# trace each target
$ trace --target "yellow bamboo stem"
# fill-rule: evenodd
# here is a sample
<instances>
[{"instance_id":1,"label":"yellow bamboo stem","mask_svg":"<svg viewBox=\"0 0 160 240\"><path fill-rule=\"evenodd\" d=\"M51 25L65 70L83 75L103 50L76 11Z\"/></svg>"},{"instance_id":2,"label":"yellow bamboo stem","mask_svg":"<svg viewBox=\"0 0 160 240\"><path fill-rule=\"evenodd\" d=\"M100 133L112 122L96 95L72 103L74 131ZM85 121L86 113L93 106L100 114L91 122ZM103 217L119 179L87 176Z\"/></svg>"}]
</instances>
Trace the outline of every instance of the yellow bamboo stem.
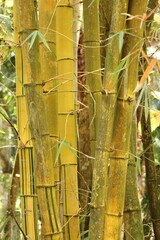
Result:
<instances>
[{"instance_id":1,"label":"yellow bamboo stem","mask_svg":"<svg viewBox=\"0 0 160 240\"><path fill-rule=\"evenodd\" d=\"M57 2L56 21L56 51L58 68L59 84L58 93L59 91L59 120L60 138L62 146L61 151L61 185L61 189L63 209L64 240L80 239L79 226L78 211L79 209L78 204L78 196L77 173L77 156L70 150L73 149L77 149L76 128L76 116L74 94L75 87L74 80L74 60L73 53L72 28L73 12L72 1L63 0ZM71 149L64 145L65 141Z\"/></svg>"},{"instance_id":2,"label":"yellow bamboo stem","mask_svg":"<svg viewBox=\"0 0 160 240\"><path fill-rule=\"evenodd\" d=\"M37 202L37 197L35 189L35 183L34 179L35 179L34 167L33 149L31 139L30 141L30 136L27 122L28 122L27 114L25 104L26 98L25 100L23 85L23 76L22 57L21 48L19 45L19 38L18 33L20 29L19 22L19 11L18 6L19 2L16 0L14 0L14 40L17 45L16 48L16 84L17 106L17 111L18 131L20 139L19 142L19 148L18 152L20 164L20 190L21 198L22 220L22 227L25 235L29 238L34 240L39 239L38 231Z\"/></svg>"},{"instance_id":3,"label":"yellow bamboo stem","mask_svg":"<svg viewBox=\"0 0 160 240\"><path fill-rule=\"evenodd\" d=\"M57 204L59 201L59 173L58 162L59 161L55 162L58 148L58 99L57 88L58 82L56 78L57 71L56 54L56 40L55 29L56 25L55 18L56 2L53 0L45 0L47 1L39 0L39 27L47 42L50 49L49 51L41 39L40 45L40 49L41 71L42 80L44 84L43 88L45 105L50 138L51 139L52 153L54 165L54 174L55 184L57 184L56 190L57 200Z\"/></svg>"},{"instance_id":4,"label":"yellow bamboo stem","mask_svg":"<svg viewBox=\"0 0 160 240\"><path fill-rule=\"evenodd\" d=\"M44 102L43 97L42 83L40 75L39 48L39 44L37 36L31 48L29 41L24 42L28 36L36 30L38 30L37 25L37 10L36 1L18 0L19 12L19 20L20 28L19 35L22 46L23 71L24 87L24 94L26 94L26 104L24 103L22 104L27 106L27 112L30 131L31 135L27 138L32 140L34 149L34 153L30 151L29 153L34 155L35 159L35 172L37 192L41 218L42 224L42 239L47 240L54 239L58 240L62 239L61 227L59 222L55 191L54 181L53 166L53 161L51 148L51 144L48 131L48 127L46 123L46 115Z\"/></svg>"}]
</instances>

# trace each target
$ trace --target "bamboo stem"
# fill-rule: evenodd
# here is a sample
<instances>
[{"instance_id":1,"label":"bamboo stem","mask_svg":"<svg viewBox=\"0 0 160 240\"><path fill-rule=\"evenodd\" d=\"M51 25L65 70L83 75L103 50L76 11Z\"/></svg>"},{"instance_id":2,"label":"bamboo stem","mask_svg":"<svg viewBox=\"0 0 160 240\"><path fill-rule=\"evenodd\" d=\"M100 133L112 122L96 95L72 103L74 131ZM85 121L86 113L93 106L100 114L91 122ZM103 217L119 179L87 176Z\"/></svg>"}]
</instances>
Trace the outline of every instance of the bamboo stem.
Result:
<instances>
[{"instance_id":1,"label":"bamboo stem","mask_svg":"<svg viewBox=\"0 0 160 240\"><path fill-rule=\"evenodd\" d=\"M124 222L125 240L130 240L134 239L143 240L144 238L142 221L140 204L139 203L137 187L137 175L136 166L137 168L136 161L136 157L137 141L136 143L137 135L137 125L136 118L135 115L132 124L131 136L130 145L130 152L127 171L126 184L125 204L124 211Z\"/></svg>"},{"instance_id":2,"label":"bamboo stem","mask_svg":"<svg viewBox=\"0 0 160 240\"><path fill-rule=\"evenodd\" d=\"M75 102L75 96L74 92L75 88L74 77L74 67L73 44L72 38L73 36L72 26L73 14L73 10L72 1L65 0L57 1L56 20L56 50L58 70L58 76L64 76L59 78L59 86L58 90L59 94L59 130L61 145L61 151L60 155L61 165L61 195L63 212L64 240L80 239L79 224L78 212L79 212L78 192L77 171L77 156L70 149L77 149L76 117ZM67 143L68 147L65 145Z\"/></svg>"},{"instance_id":3,"label":"bamboo stem","mask_svg":"<svg viewBox=\"0 0 160 240\"><path fill-rule=\"evenodd\" d=\"M130 137L131 131L132 118L134 102L134 94L133 92L135 88L138 76L138 61L139 53L136 52L134 55L130 56L129 60L129 64L127 70L122 77L122 81L119 82L120 89L119 90L119 94L117 100L116 112L116 116L113 134L112 144L111 146L113 150L110 154L110 165L109 182L108 186L106 207L104 235L104 239L111 240L111 239L118 240L120 239L121 229L123 214L125 194L125 189L127 169L129 154ZM126 56L134 50L142 48L142 39L138 40L136 36L126 35L123 50L123 56ZM143 1L141 0L137 1L129 0L129 9L128 13L134 16L141 15L146 12L147 1ZM127 22L127 28L129 32L143 38L143 27L141 27L141 21L136 18L134 18Z\"/></svg>"},{"instance_id":4,"label":"bamboo stem","mask_svg":"<svg viewBox=\"0 0 160 240\"><path fill-rule=\"evenodd\" d=\"M120 60L120 55L118 39L117 37L110 38L109 44L106 49L105 76L104 74L103 85L104 89L102 92L102 102L100 116L98 138L97 136L97 141L95 158L93 174L93 184L91 206L90 228L89 235L90 239L103 239L104 225L104 216L106 196L107 183L108 173L108 164L109 154L111 150L110 147L114 119L115 105L116 101L117 87L115 83L116 74L114 72ZM117 33L125 28L125 21L126 17L121 15L121 12L127 12L127 5L128 1L115 1L113 5L112 13L112 17L110 31L110 37L115 33Z\"/></svg>"}]
</instances>

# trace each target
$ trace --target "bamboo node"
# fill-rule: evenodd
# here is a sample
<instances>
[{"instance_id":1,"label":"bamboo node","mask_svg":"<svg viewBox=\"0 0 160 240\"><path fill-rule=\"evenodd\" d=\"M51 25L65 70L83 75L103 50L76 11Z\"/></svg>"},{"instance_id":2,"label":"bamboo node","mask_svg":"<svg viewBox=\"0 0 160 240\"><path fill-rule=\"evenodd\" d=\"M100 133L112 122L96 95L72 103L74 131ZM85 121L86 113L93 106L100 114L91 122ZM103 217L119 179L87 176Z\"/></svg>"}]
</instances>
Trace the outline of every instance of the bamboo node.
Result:
<instances>
[{"instance_id":1,"label":"bamboo node","mask_svg":"<svg viewBox=\"0 0 160 240\"><path fill-rule=\"evenodd\" d=\"M35 194L21 194L20 197L39 197Z\"/></svg>"},{"instance_id":2,"label":"bamboo node","mask_svg":"<svg viewBox=\"0 0 160 240\"><path fill-rule=\"evenodd\" d=\"M107 95L107 91L104 89L101 90L102 95Z\"/></svg>"}]
</instances>

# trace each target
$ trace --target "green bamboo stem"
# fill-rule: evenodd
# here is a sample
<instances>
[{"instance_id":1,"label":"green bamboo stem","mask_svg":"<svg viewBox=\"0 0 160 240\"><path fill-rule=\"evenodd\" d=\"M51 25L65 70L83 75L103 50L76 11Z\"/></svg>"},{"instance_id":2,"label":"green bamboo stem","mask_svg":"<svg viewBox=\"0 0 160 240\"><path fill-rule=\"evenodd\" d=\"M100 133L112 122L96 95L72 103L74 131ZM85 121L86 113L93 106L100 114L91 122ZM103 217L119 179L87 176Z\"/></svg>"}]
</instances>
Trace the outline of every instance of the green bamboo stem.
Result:
<instances>
[{"instance_id":1,"label":"green bamboo stem","mask_svg":"<svg viewBox=\"0 0 160 240\"><path fill-rule=\"evenodd\" d=\"M75 100L74 67L73 44L72 38L73 38L72 24L73 16L73 10L72 1L63 0L57 2L56 19L56 50L58 70L59 88L58 86L59 100L59 131L60 139L62 146L60 155L61 165L61 196L63 208L63 215L64 237L65 240L76 240L80 239L79 224L78 212L79 210L78 194L77 171L77 156L70 150L73 149L77 149L76 119ZM71 149L67 148L63 143L67 143L71 148Z\"/></svg>"},{"instance_id":2,"label":"green bamboo stem","mask_svg":"<svg viewBox=\"0 0 160 240\"><path fill-rule=\"evenodd\" d=\"M149 113L146 121L145 113L145 109L143 107L142 119L141 119L142 139L144 152L143 156L145 160L146 174L146 181L148 196L149 202L149 206L153 228L155 236L155 240L160 238L160 210L158 192L158 187L156 170L153 147L153 142L151 134L151 128L150 115Z\"/></svg>"},{"instance_id":3,"label":"green bamboo stem","mask_svg":"<svg viewBox=\"0 0 160 240\"><path fill-rule=\"evenodd\" d=\"M105 60L106 54L107 40L109 36L110 27L111 23L112 10L113 4L114 1L108 0L100 0L99 3L99 10L100 28L100 34L101 52L101 67L102 69L105 68ZM104 71L103 72L104 74Z\"/></svg>"},{"instance_id":4,"label":"green bamboo stem","mask_svg":"<svg viewBox=\"0 0 160 240\"><path fill-rule=\"evenodd\" d=\"M46 124L45 108L43 98L42 87L37 87L37 85L33 82L29 84L25 84L25 88L27 101L27 107L29 119L29 124L31 132L31 136L33 140L34 152L35 150L36 170L37 175L36 177L37 185L37 189L38 199L40 210L42 225L42 237L44 240L53 239L59 240L63 239L62 235L61 228L58 216L58 210L56 200L55 187L54 183L53 162L51 147L49 135L48 130Z\"/></svg>"},{"instance_id":5,"label":"green bamboo stem","mask_svg":"<svg viewBox=\"0 0 160 240\"><path fill-rule=\"evenodd\" d=\"M90 129L91 152L92 156L96 155L95 154L95 147L97 135L99 120L101 101L101 95L102 87L101 74L100 51L100 43L99 20L99 6L98 1L87 0L83 2L83 6L84 28L84 36L85 58L85 62L86 80L89 87L89 90L91 95L89 95L89 115L91 124Z\"/></svg>"},{"instance_id":6,"label":"green bamboo stem","mask_svg":"<svg viewBox=\"0 0 160 240\"><path fill-rule=\"evenodd\" d=\"M117 100L116 112L116 116L111 147L112 147L112 151L110 154L111 163L110 161L110 170L108 188L107 194L106 211L105 218L104 239L111 240L111 239L118 240L120 239L122 220L123 216L125 193L126 178L129 153L130 138L132 121L132 117L134 102L134 91L136 84L138 76L138 60L139 54L137 50L135 54L130 56L129 61L129 65L127 71L123 76L122 80L119 84L120 88L119 93ZM142 39L130 35L126 35L123 50L123 56L127 56L132 52L138 49L139 50L142 46ZM147 1L140 0L136 2L132 0L129 3L129 9L128 13L134 16L140 15L142 16L146 11ZM135 18L127 22L127 28L129 32L138 36L142 38L143 34L143 27L140 28L141 20Z\"/></svg>"},{"instance_id":7,"label":"green bamboo stem","mask_svg":"<svg viewBox=\"0 0 160 240\"><path fill-rule=\"evenodd\" d=\"M17 117L18 127L19 141L18 146L19 144L18 154L19 158L20 178L20 186L22 218L22 227L25 235L30 238L34 240L39 239L38 230L37 207L37 200L35 190L35 183L34 178L35 180L34 169L34 161L32 153L33 149L32 147L32 143L30 140L30 135L27 123L27 113L25 105L25 99L23 85L23 79L22 54L19 40L19 36L18 34L20 30L19 17L19 0L14 0L14 40L17 44L16 49L16 85L17 107Z\"/></svg>"},{"instance_id":8,"label":"green bamboo stem","mask_svg":"<svg viewBox=\"0 0 160 240\"><path fill-rule=\"evenodd\" d=\"M104 89L102 92L102 104L101 108L99 126L99 130L97 140L95 159L94 165L93 176L93 184L91 206L91 212L90 221L89 238L92 239L103 239L104 215L105 207L106 193L108 173L108 161L110 149L110 143L111 141L113 124L117 89L115 82L116 74L113 74L120 60L120 55L118 37L112 37L106 50L105 74L103 84ZM110 31L110 37L115 33L117 33L125 28L125 21L126 17L121 15L121 12L127 12L127 5L128 1L115 1L113 5L112 13L112 17Z\"/></svg>"},{"instance_id":9,"label":"green bamboo stem","mask_svg":"<svg viewBox=\"0 0 160 240\"><path fill-rule=\"evenodd\" d=\"M59 167L58 169L59 161L55 162L58 149L58 101L57 86L58 82L56 78L57 72L56 53L56 41L55 26L56 28L55 14L56 6L55 1L51 0L45 0L47 1L39 0L39 27L41 31L44 35L45 39L47 42L50 50L47 49L43 42L40 42L40 50L41 72L42 80L44 84L43 88L46 113L47 120L52 149L52 153L54 165L54 174L55 184L57 184L56 190L57 200L57 204L59 201L59 180L60 182L59 173Z\"/></svg>"},{"instance_id":10,"label":"green bamboo stem","mask_svg":"<svg viewBox=\"0 0 160 240\"><path fill-rule=\"evenodd\" d=\"M144 238L142 221L141 210L138 197L137 184L136 157L137 141L136 143L137 135L137 128L136 117L133 118L132 125L131 135L130 146L130 152L127 171L126 184L125 204L124 211L124 222L125 240L130 240L134 239L143 240Z\"/></svg>"}]
</instances>

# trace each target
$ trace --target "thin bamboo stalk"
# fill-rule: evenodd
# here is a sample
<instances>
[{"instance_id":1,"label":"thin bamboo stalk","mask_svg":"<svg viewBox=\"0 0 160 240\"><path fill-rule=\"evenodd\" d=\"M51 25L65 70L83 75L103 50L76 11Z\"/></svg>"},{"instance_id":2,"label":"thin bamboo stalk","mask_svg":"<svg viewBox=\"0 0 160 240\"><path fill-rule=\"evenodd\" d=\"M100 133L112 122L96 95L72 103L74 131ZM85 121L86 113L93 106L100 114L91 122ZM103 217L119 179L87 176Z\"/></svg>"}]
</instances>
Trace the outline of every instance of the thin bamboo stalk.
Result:
<instances>
[{"instance_id":1,"label":"thin bamboo stalk","mask_svg":"<svg viewBox=\"0 0 160 240\"><path fill-rule=\"evenodd\" d=\"M129 148L131 129L132 117L134 102L134 91L136 84L138 76L138 60L139 54L137 51L135 54L129 57L129 65L122 78L122 82L119 83L120 88L118 97L117 99L116 116L113 134L112 145L111 144L112 150L110 154L110 169L108 189L107 194L106 211L105 218L104 239L111 240L111 239L118 240L120 239L121 227L123 215L125 194L125 189L127 168L129 155ZM143 28L141 25L141 19L135 18L127 22L127 31L138 36L126 35L123 50L123 55L127 56L133 51L141 48L143 40ZM146 11L147 1L143 1L141 0L137 1L129 0L129 9L128 13L134 16L143 15Z\"/></svg>"},{"instance_id":2,"label":"thin bamboo stalk","mask_svg":"<svg viewBox=\"0 0 160 240\"><path fill-rule=\"evenodd\" d=\"M74 92L75 88L74 80L74 66L73 47L73 43L72 39L73 35L72 30L73 10L72 1L62 0L57 2L56 21L56 33L57 31L56 40L56 49L58 69L59 83L59 120L60 138L62 146L60 160L61 158L61 184L63 211L64 240L80 239L78 214L79 208L78 195L77 172L77 156L70 150L73 149L77 149L76 129L76 125L75 96ZM67 143L70 149L63 143Z\"/></svg>"},{"instance_id":3,"label":"thin bamboo stalk","mask_svg":"<svg viewBox=\"0 0 160 240\"><path fill-rule=\"evenodd\" d=\"M113 74L120 60L120 56L119 45L118 37L111 37L109 43L106 49L105 74L103 84L104 89L102 97L102 102L100 115L99 130L97 140L95 159L94 165L93 176L93 184L91 206L90 228L89 235L90 239L103 239L104 216L106 195L108 172L108 162L112 132L114 117L117 88L115 83L116 75L117 74ZM110 31L110 36L112 36L125 28L125 17L120 14L127 11L128 1L118 1L120 0L114 2L112 12L112 17Z\"/></svg>"},{"instance_id":4,"label":"thin bamboo stalk","mask_svg":"<svg viewBox=\"0 0 160 240\"><path fill-rule=\"evenodd\" d=\"M59 161L55 162L58 149L58 99L57 88L58 82L56 78L57 72L56 53L56 36L55 31L56 23L55 18L56 2L53 0L39 0L39 27L41 31L44 35L45 39L47 42L50 50L47 49L43 42L40 42L40 52L41 72L42 80L44 84L43 88L46 114L48 125L49 133L51 141L52 150L52 154L54 165L54 174L55 184L57 184L56 190L57 200L57 204L59 201L59 180L60 182L59 173Z\"/></svg>"},{"instance_id":5,"label":"thin bamboo stalk","mask_svg":"<svg viewBox=\"0 0 160 240\"><path fill-rule=\"evenodd\" d=\"M25 235L30 238L34 240L39 239L38 231L38 227L37 200L35 189L34 161L32 153L33 149L32 143L30 140L30 136L28 127L27 123L28 119L25 104L25 99L23 85L23 78L22 55L21 48L19 44L19 36L18 34L20 30L19 19L19 0L14 0L14 40L17 44L16 49L16 85L17 107L17 111L18 131L20 140L19 141L19 146L18 153L19 157L20 179L20 190L21 198L22 220L22 227Z\"/></svg>"},{"instance_id":6,"label":"thin bamboo stalk","mask_svg":"<svg viewBox=\"0 0 160 240\"><path fill-rule=\"evenodd\" d=\"M141 210L138 197L137 184L136 157L137 141L136 143L137 135L137 125L136 118L135 115L132 124L131 136L130 145L130 154L129 158L127 171L126 186L125 202L124 213L124 224L125 240L131 240L135 239L142 240L144 239L143 228L142 221Z\"/></svg>"},{"instance_id":7,"label":"thin bamboo stalk","mask_svg":"<svg viewBox=\"0 0 160 240\"><path fill-rule=\"evenodd\" d=\"M62 236L60 223L59 221L54 182L53 165L53 161L51 147L46 118L46 115L43 97L42 82L40 76L39 48L38 38L36 37L32 47L30 49L30 44L28 41L24 43L24 40L33 32L38 30L37 21L37 2L32 0L28 1L29 0L18 0L19 14L19 20L20 28L19 35L22 46L23 71L24 87L24 92L26 95L26 102L28 119L31 137L27 139L32 139L34 149L34 153L30 149L29 154L31 160L32 158L32 154L34 154L35 160L35 176L38 199L42 224L42 239L48 240L53 239L59 240L63 238ZM22 153L23 155L27 154L24 150ZM27 164L22 162L22 166L23 165ZM23 106L24 108L25 102Z\"/></svg>"},{"instance_id":8,"label":"thin bamboo stalk","mask_svg":"<svg viewBox=\"0 0 160 240\"><path fill-rule=\"evenodd\" d=\"M93 1L91 0L87 0L83 2L83 6L84 28L84 36L85 58L85 62L86 80L89 87L89 91L91 92L91 95L89 95L89 106L90 106L89 110L90 124L91 122L90 129L91 152L91 156L95 156L95 147L97 135L99 120L101 102L102 88L101 72L100 53L100 45L99 12L99 3L97 0Z\"/></svg>"},{"instance_id":9,"label":"thin bamboo stalk","mask_svg":"<svg viewBox=\"0 0 160 240\"><path fill-rule=\"evenodd\" d=\"M155 236L155 240L160 238L160 209L158 197L158 187L156 169L153 147L153 142L151 132L151 128L150 115L149 113L146 121L145 113L145 109L143 108L141 123L142 135L142 139L144 152L143 156L145 160L146 174L146 181L148 196L149 202L149 206L153 228Z\"/></svg>"}]
</instances>

